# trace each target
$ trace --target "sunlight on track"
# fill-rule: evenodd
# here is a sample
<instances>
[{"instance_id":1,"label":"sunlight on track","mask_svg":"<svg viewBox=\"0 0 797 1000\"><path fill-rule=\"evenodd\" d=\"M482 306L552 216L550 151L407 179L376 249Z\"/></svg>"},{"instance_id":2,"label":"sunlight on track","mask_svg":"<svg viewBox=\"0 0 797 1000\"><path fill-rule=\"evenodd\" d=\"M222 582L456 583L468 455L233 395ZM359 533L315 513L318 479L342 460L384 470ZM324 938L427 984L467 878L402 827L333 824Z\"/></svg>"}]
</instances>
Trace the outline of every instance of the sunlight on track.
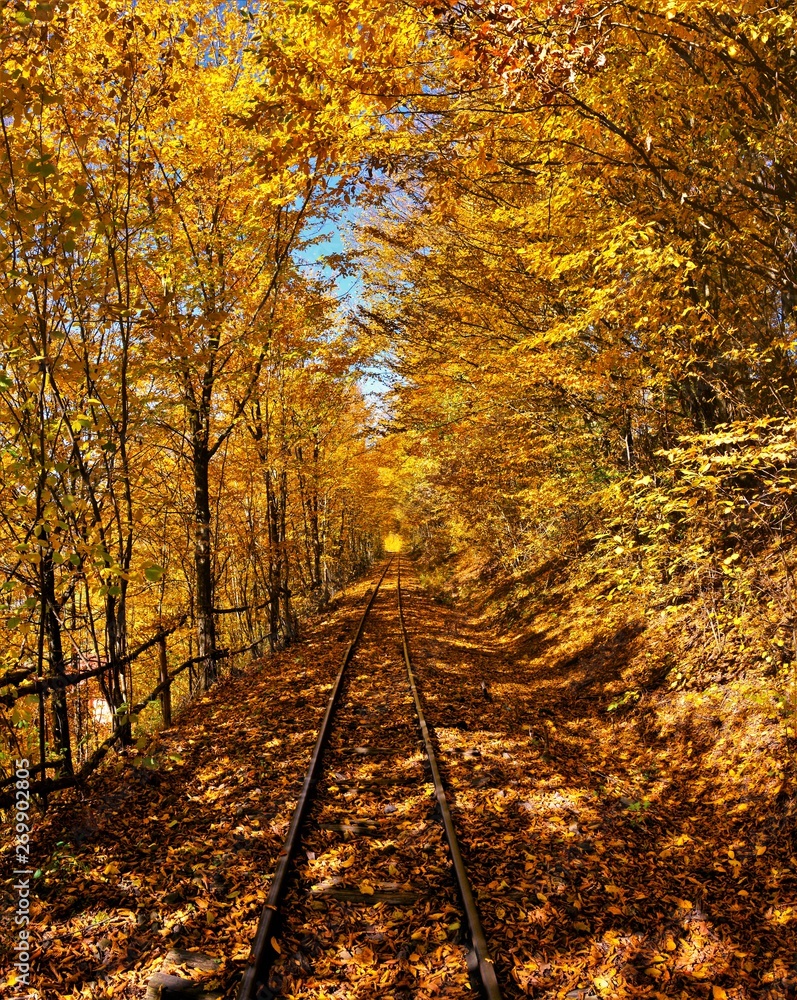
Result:
<instances>
[{"instance_id":1,"label":"sunlight on track","mask_svg":"<svg viewBox=\"0 0 797 1000\"><path fill-rule=\"evenodd\" d=\"M403 541L401 536L393 531L387 534L384 540L384 549L386 553L398 553L402 551L403 545Z\"/></svg>"}]
</instances>

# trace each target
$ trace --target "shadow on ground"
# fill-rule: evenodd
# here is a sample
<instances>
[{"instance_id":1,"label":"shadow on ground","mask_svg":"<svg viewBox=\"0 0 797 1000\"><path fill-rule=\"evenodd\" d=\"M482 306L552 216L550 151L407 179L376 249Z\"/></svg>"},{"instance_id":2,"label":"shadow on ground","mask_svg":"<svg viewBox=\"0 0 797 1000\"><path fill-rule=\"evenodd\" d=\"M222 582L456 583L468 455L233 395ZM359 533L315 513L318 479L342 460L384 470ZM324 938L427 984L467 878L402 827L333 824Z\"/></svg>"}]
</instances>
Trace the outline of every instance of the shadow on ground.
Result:
<instances>
[{"instance_id":1,"label":"shadow on ground","mask_svg":"<svg viewBox=\"0 0 797 1000\"><path fill-rule=\"evenodd\" d=\"M507 996L596 997L794 998L796 991L797 860L793 855L794 822L781 781L779 723L749 706L741 713L738 692L683 693L670 691L660 649L651 655L645 621L615 621L610 614L586 617L558 601L519 635L507 637L481 618L442 605L422 593L409 575L407 601L410 642L456 810L463 848L479 891L482 912ZM746 769L760 777L752 786L745 779Z\"/></svg>"}]
</instances>

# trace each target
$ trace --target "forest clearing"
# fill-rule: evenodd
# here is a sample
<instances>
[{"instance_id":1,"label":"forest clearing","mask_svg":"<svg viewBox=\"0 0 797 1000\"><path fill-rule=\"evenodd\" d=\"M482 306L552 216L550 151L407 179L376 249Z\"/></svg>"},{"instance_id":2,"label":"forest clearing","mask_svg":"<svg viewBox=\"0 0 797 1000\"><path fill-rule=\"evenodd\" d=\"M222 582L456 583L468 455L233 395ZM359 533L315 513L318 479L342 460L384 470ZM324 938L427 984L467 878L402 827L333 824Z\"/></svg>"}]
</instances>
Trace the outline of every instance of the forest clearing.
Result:
<instances>
[{"instance_id":1,"label":"forest clearing","mask_svg":"<svg viewBox=\"0 0 797 1000\"><path fill-rule=\"evenodd\" d=\"M4 0L0 5L0 149L0 783L3 995L34 1000L211 998L314 1000L509 998L797 999L797 387L794 338L797 302L797 9L792 2L521 0L284 0L206 4L196 0Z\"/></svg>"}]
</instances>

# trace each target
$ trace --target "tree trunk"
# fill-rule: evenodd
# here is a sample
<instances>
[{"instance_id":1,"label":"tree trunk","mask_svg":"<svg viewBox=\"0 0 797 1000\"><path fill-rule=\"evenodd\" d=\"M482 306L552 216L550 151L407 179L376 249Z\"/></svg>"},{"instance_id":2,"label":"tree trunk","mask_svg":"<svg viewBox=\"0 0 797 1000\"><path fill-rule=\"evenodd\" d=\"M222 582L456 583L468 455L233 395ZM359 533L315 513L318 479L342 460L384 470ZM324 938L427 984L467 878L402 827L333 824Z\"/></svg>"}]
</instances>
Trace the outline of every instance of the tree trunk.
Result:
<instances>
[{"instance_id":1,"label":"tree trunk","mask_svg":"<svg viewBox=\"0 0 797 1000\"><path fill-rule=\"evenodd\" d=\"M66 666L64 661L60 622L58 618L55 590L55 577L52 559L52 550L48 548L42 558L41 597L45 632L47 637L49 660L49 675L54 678L63 677L66 673ZM56 750L63 762L63 772L69 775L73 774L69 718L65 686L54 686L51 698L54 743Z\"/></svg>"},{"instance_id":2,"label":"tree trunk","mask_svg":"<svg viewBox=\"0 0 797 1000\"><path fill-rule=\"evenodd\" d=\"M298 626L291 602L292 592L290 588L290 567L287 544L287 518L288 484L287 471L283 469L280 478L279 509L280 555L280 589L281 613L284 626L284 645L288 646L298 638Z\"/></svg>"},{"instance_id":3,"label":"tree trunk","mask_svg":"<svg viewBox=\"0 0 797 1000\"><path fill-rule=\"evenodd\" d=\"M104 695L113 714L114 731L118 733L124 746L129 746L132 742L132 732L129 711L130 694L127 689L124 668L119 664L126 652L126 620L124 600L108 594L106 598L106 643L109 665L107 681L104 686Z\"/></svg>"},{"instance_id":4,"label":"tree trunk","mask_svg":"<svg viewBox=\"0 0 797 1000\"><path fill-rule=\"evenodd\" d=\"M172 720L171 687L168 680L167 642L165 637L159 641L159 682L166 685L160 696L163 724L166 729L171 728Z\"/></svg>"},{"instance_id":5,"label":"tree trunk","mask_svg":"<svg viewBox=\"0 0 797 1000\"><path fill-rule=\"evenodd\" d=\"M196 581L195 611L197 634L197 655L202 658L200 665L200 685L202 690L208 690L217 678L216 641L215 620L213 612L214 598L211 540L211 513L209 479L209 456L206 444L195 435L194 439L193 470L195 489L195 525L194 550Z\"/></svg>"}]
</instances>

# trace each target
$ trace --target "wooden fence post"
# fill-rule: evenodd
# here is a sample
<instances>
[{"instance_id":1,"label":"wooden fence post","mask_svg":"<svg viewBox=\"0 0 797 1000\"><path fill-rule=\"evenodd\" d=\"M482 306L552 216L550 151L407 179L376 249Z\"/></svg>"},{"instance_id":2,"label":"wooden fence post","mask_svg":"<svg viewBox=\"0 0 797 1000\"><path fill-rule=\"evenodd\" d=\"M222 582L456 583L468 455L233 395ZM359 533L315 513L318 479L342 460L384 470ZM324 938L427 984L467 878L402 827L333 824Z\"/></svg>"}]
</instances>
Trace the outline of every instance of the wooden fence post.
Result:
<instances>
[{"instance_id":1,"label":"wooden fence post","mask_svg":"<svg viewBox=\"0 0 797 1000\"><path fill-rule=\"evenodd\" d=\"M158 642L159 650L159 660L160 682L167 684L159 696L161 706L163 722L165 728L170 728L172 723L171 688L169 681L167 655L167 645L165 637Z\"/></svg>"}]
</instances>

